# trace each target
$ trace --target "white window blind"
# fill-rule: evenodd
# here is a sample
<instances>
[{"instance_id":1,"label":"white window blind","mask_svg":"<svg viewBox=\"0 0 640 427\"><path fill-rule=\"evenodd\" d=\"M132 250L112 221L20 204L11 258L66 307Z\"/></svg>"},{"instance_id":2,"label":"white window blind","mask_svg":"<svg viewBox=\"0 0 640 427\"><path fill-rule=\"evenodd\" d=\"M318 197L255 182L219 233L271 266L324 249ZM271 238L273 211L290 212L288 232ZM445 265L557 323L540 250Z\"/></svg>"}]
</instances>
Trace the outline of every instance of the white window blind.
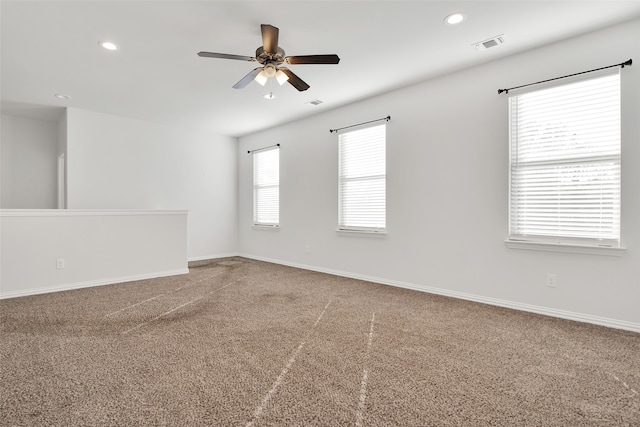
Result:
<instances>
[{"instance_id":1,"label":"white window blind","mask_svg":"<svg viewBox=\"0 0 640 427\"><path fill-rule=\"evenodd\" d=\"M344 131L339 134L339 229L346 230L375 231L384 231L386 227L386 123L350 131Z\"/></svg>"},{"instance_id":2,"label":"white window blind","mask_svg":"<svg viewBox=\"0 0 640 427\"><path fill-rule=\"evenodd\" d=\"M254 213L253 220L255 225L262 225L275 226L279 225L279 147L253 152L254 202Z\"/></svg>"},{"instance_id":3,"label":"white window blind","mask_svg":"<svg viewBox=\"0 0 640 427\"><path fill-rule=\"evenodd\" d=\"M620 247L620 202L621 170L620 105L620 86L619 73L615 73L510 97L510 212L509 239L516 240L599 246Z\"/></svg>"}]
</instances>

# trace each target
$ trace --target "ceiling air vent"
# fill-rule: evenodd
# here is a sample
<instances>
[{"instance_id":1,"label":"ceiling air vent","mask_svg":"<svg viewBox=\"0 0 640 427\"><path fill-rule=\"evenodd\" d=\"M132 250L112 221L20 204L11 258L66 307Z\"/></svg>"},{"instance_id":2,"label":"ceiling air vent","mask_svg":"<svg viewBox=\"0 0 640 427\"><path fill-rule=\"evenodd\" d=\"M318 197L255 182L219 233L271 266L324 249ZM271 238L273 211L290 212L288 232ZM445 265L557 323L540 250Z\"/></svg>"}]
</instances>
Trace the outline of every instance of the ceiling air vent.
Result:
<instances>
[{"instance_id":1,"label":"ceiling air vent","mask_svg":"<svg viewBox=\"0 0 640 427\"><path fill-rule=\"evenodd\" d=\"M309 101L305 104L310 104L316 106L323 103L323 101L316 99Z\"/></svg>"},{"instance_id":2,"label":"ceiling air vent","mask_svg":"<svg viewBox=\"0 0 640 427\"><path fill-rule=\"evenodd\" d=\"M499 35L483 41L479 42L473 44L477 50L485 50L499 45L504 43L505 41L504 35Z\"/></svg>"}]
</instances>

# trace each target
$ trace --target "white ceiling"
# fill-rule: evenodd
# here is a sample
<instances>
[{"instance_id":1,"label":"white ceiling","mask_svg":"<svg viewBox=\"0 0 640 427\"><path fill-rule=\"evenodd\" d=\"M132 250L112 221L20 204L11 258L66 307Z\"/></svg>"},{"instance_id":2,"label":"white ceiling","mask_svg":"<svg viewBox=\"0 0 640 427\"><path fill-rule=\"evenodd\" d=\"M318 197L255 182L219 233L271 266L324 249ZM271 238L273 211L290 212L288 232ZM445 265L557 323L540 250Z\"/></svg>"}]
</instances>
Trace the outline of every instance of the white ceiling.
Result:
<instances>
[{"instance_id":1,"label":"white ceiling","mask_svg":"<svg viewBox=\"0 0 640 427\"><path fill-rule=\"evenodd\" d=\"M67 106L174 125L208 129L220 134L241 136L420 81L593 30L640 17L640 1L354 1L53 1L1 1L1 94L3 112L16 113L35 110L44 119L48 110L42 106ZM254 82L240 91L231 87L258 64L249 62L198 57L196 52L205 51L252 56L261 43L260 26L263 22L280 28L279 44L288 55L338 54L342 61L337 65L292 65L288 67L312 87L301 93L288 84L272 88L277 99L266 100L262 97L269 89ZM477 51L472 44L503 34L507 43L484 51ZM456 27L444 24L444 17L453 12L464 12L467 19ZM113 40L121 50L111 53L97 46L100 40ZM324 101L319 107L306 104L315 98ZM55 98L55 93L70 95L69 101Z\"/></svg>"}]
</instances>

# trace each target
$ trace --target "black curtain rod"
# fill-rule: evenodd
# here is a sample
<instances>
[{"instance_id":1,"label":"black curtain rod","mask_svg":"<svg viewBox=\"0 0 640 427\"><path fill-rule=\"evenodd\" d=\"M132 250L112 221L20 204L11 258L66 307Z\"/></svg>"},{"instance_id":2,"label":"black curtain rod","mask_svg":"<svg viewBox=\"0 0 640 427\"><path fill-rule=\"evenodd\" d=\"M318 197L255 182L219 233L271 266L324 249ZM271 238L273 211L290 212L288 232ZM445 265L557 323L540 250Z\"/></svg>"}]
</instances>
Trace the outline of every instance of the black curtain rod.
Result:
<instances>
[{"instance_id":1,"label":"black curtain rod","mask_svg":"<svg viewBox=\"0 0 640 427\"><path fill-rule=\"evenodd\" d=\"M352 125L340 128L334 129L329 129L330 133L337 132L337 131L353 127L371 123L378 121L384 120L388 121L390 120L390 116L388 116L386 117L370 121Z\"/></svg>"},{"instance_id":2,"label":"black curtain rod","mask_svg":"<svg viewBox=\"0 0 640 427\"><path fill-rule=\"evenodd\" d=\"M628 66L632 66L632 58L622 63L616 64L595 69L572 74L550 79L528 84L523 85L510 88L506 89L498 89L498 94L504 93L508 93L510 90L517 89L525 87L543 83L556 80L570 77L587 73L598 71L605 69L619 66L623 68L628 65Z\"/></svg>"},{"instance_id":3,"label":"black curtain rod","mask_svg":"<svg viewBox=\"0 0 640 427\"><path fill-rule=\"evenodd\" d=\"M257 151L261 151L270 148L278 146L277 147L281 146L280 145L279 142L278 144L273 145L265 147L264 147L257 149L247 151L248 154L250 154Z\"/></svg>"}]
</instances>

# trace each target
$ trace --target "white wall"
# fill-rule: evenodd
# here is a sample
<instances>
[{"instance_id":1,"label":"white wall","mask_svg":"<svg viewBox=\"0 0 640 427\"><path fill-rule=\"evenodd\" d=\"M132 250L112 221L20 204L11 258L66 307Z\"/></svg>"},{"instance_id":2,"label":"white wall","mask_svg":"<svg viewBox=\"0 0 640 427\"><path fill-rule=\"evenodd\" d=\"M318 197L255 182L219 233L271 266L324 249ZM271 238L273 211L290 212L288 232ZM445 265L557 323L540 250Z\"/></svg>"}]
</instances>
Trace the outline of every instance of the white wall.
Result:
<instances>
[{"instance_id":1,"label":"white wall","mask_svg":"<svg viewBox=\"0 0 640 427\"><path fill-rule=\"evenodd\" d=\"M67 110L67 207L74 209L135 209L188 210L188 256L190 260L222 256L237 253L237 155L235 138L147 122L73 108Z\"/></svg>"},{"instance_id":2,"label":"white wall","mask_svg":"<svg viewBox=\"0 0 640 427\"><path fill-rule=\"evenodd\" d=\"M0 155L1 159L0 174L1 188L0 207L4 209L48 209L57 207L57 172L58 136L58 123L26 117L1 114Z\"/></svg>"},{"instance_id":3,"label":"white wall","mask_svg":"<svg viewBox=\"0 0 640 427\"><path fill-rule=\"evenodd\" d=\"M627 249L621 257L508 249L506 245L508 205L508 145L507 98L496 90L621 62L631 58L640 60L640 21L636 21L458 72L283 126L239 139L239 251L247 256L493 303L640 331L640 190L640 68L635 65L622 70L623 175L622 212L623 243ZM349 237L337 233L337 137L327 130L391 115L388 125L388 238ZM252 177L250 149L281 143L280 231L252 229ZM557 274L557 288L545 287L546 273Z\"/></svg>"},{"instance_id":4,"label":"white wall","mask_svg":"<svg viewBox=\"0 0 640 427\"><path fill-rule=\"evenodd\" d=\"M103 211L65 210L0 210L0 229L2 236L0 243L0 298L6 298L157 277L188 273L187 260L187 211ZM57 263L60 258L65 264L59 268Z\"/></svg>"}]
</instances>

